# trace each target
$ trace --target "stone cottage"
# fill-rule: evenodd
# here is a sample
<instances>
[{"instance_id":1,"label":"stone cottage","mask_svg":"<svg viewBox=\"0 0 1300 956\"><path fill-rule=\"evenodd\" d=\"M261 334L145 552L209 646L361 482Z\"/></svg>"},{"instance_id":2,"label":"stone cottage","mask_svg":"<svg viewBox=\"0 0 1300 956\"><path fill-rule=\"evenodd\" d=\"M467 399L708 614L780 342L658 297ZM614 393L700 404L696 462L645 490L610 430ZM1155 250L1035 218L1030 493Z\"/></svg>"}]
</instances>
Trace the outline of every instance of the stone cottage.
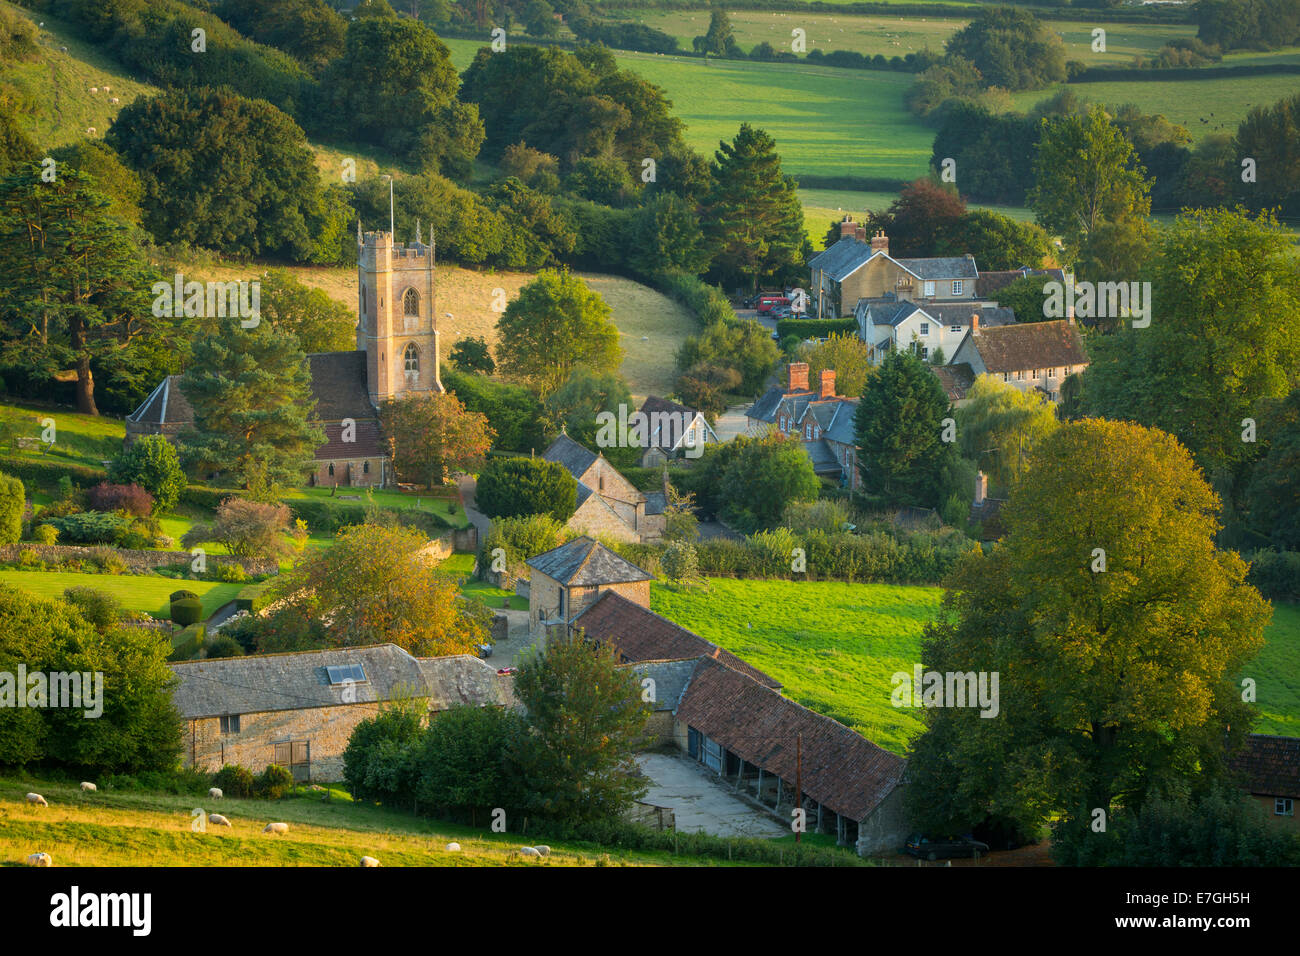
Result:
<instances>
[{"instance_id":1,"label":"stone cottage","mask_svg":"<svg viewBox=\"0 0 1300 956\"><path fill-rule=\"evenodd\" d=\"M620 473L598 452L593 452L562 432L542 454L544 460L562 465L578 482L576 511L567 523L568 527L583 534L608 536L617 540L637 542L662 537L666 503L661 496L651 500Z\"/></svg>"},{"instance_id":2,"label":"stone cottage","mask_svg":"<svg viewBox=\"0 0 1300 956\"><path fill-rule=\"evenodd\" d=\"M613 591L644 607L649 607L649 586L652 576L589 537L584 536L529 559L529 623L531 633L540 634L549 626L567 624L606 592Z\"/></svg>"}]
</instances>

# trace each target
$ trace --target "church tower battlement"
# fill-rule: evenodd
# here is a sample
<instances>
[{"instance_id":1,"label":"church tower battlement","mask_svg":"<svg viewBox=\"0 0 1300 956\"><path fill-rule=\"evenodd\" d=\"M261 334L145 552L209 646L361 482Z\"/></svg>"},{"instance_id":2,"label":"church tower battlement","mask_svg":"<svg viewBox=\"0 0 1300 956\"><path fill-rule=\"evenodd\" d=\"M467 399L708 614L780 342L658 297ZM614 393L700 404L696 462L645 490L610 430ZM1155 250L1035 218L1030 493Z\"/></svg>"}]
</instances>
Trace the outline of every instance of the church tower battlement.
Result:
<instances>
[{"instance_id":1,"label":"church tower battlement","mask_svg":"<svg viewBox=\"0 0 1300 956\"><path fill-rule=\"evenodd\" d=\"M443 391L439 371L439 336L436 317L436 290L434 280L435 248L419 239L410 244L394 244L392 234L385 231L359 233L358 266L359 283L358 302L357 348L366 352L367 380L371 401L377 406L411 392Z\"/></svg>"}]
</instances>

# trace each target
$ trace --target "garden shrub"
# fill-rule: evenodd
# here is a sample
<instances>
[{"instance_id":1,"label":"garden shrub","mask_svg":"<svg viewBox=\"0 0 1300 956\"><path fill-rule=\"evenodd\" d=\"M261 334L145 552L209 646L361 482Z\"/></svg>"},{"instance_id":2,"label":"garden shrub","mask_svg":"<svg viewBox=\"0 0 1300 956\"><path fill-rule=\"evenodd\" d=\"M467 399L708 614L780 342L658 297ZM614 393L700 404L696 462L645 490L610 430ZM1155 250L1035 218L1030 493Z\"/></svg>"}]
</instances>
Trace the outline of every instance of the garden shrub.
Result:
<instances>
[{"instance_id":1,"label":"garden shrub","mask_svg":"<svg viewBox=\"0 0 1300 956\"><path fill-rule=\"evenodd\" d=\"M114 484L107 482L101 482L87 491L89 507L94 511L109 512L121 511L136 518L145 517L152 513L154 506L154 498L148 491L136 484Z\"/></svg>"},{"instance_id":2,"label":"garden shrub","mask_svg":"<svg viewBox=\"0 0 1300 956\"><path fill-rule=\"evenodd\" d=\"M183 626L193 625L202 620L203 611L201 602L196 598L185 598L178 600L170 601L170 614L173 622Z\"/></svg>"},{"instance_id":3,"label":"garden shrub","mask_svg":"<svg viewBox=\"0 0 1300 956\"><path fill-rule=\"evenodd\" d=\"M1300 552L1290 551L1260 550L1251 557L1247 581L1258 589L1263 596L1271 600L1300 600Z\"/></svg>"},{"instance_id":4,"label":"garden shrub","mask_svg":"<svg viewBox=\"0 0 1300 956\"><path fill-rule=\"evenodd\" d=\"M87 560L102 572L110 574L122 574L128 572L128 565L124 558L114 549L102 546L91 548L87 556Z\"/></svg>"},{"instance_id":5,"label":"garden shrub","mask_svg":"<svg viewBox=\"0 0 1300 956\"><path fill-rule=\"evenodd\" d=\"M187 626L172 637L172 652L168 660L175 662L194 660L198 658L202 649L206 635L206 630L203 624L195 623Z\"/></svg>"},{"instance_id":6,"label":"garden shrub","mask_svg":"<svg viewBox=\"0 0 1300 956\"><path fill-rule=\"evenodd\" d=\"M0 544L10 544L19 541L22 535L22 524L26 506L24 485L20 479L9 475L0 474Z\"/></svg>"},{"instance_id":7,"label":"garden shrub","mask_svg":"<svg viewBox=\"0 0 1300 956\"><path fill-rule=\"evenodd\" d=\"M225 797L236 798L252 798L255 782L254 774L249 769L239 765L227 764L212 777L211 786L221 789Z\"/></svg>"},{"instance_id":8,"label":"garden shrub","mask_svg":"<svg viewBox=\"0 0 1300 956\"><path fill-rule=\"evenodd\" d=\"M206 658L211 659L230 658L244 655L244 649L241 643L233 637L222 632L206 645Z\"/></svg>"},{"instance_id":9,"label":"garden shrub","mask_svg":"<svg viewBox=\"0 0 1300 956\"><path fill-rule=\"evenodd\" d=\"M84 618L100 631L105 630L118 622L121 618L122 608L120 601L114 596L92 587L84 586L76 586L65 589L63 599L78 609Z\"/></svg>"},{"instance_id":10,"label":"garden shrub","mask_svg":"<svg viewBox=\"0 0 1300 956\"><path fill-rule=\"evenodd\" d=\"M281 799L285 793L293 787L294 782L291 772L284 767L274 764L270 764L265 769L262 774L257 777L254 783L254 795L266 799Z\"/></svg>"},{"instance_id":11,"label":"garden shrub","mask_svg":"<svg viewBox=\"0 0 1300 956\"><path fill-rule=\"evenodd\" d=\"M116 544L130 529L134 519L118 514L92 511L77 513L50 519L46 522L55 527L65 542L91 544Z\"/></svg>"},{"instance_id":12,"label":"garden shrub","mask_svg":"<svg viewBox=\"0 0 1300 956\"><path fill-rule=\"evenodd\" d=\"M192 591L184 589L181 589L173 592L169 595L169 601L175 601L185 599L197 599L198 595Z\"/></svg>"},{"instance_id":13,"label":"garden shrub","mask_svg":"<svg viewBox=\"0 0 1300 956\"><path fill-rule=\"evenodd\" d=\"M45 545L53 545L57 543L59 533L57 528L47 523L43 523L36 526L32 532L31 538L34 543Z\"/></svg>"}]
</instances>

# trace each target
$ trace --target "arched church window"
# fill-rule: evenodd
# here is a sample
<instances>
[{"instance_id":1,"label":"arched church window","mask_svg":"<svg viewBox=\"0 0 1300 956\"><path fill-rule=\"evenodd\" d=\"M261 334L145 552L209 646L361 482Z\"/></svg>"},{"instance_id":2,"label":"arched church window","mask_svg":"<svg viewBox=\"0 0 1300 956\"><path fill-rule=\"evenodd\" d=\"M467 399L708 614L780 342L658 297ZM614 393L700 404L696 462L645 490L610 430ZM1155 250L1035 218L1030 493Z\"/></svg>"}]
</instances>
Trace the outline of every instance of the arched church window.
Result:
<instances>
[{"instance_id":1,"label":"arched church window","mask_svg":"<svg viewBox=\"0 0 1300 956\"><path fill-rule=\"evenodd\" d=\"M420 366L418 351L414 343L409 343L404 350L404 367L407 379L412 380L418 378Z\"/></svg>"},{"instance_id":2,"label":"arched church window","mask_svg":"<svg viewBox=\"0 0 1300 956\"><path fill-rule=\"evenodd\" d=\"M420 313L420 299L418 291L413 288L408 288L403 295L403 299L404 315L412 317L418 317Z\"/></svg>"}]
</instances>

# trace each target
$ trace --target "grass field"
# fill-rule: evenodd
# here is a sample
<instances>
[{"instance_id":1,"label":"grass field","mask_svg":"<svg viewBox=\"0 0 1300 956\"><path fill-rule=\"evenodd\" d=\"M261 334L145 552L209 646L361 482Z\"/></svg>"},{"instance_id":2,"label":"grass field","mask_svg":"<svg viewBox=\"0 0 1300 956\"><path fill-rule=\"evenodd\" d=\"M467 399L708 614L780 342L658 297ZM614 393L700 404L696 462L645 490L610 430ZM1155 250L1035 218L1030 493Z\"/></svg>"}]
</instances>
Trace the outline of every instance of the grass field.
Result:
<instances>
[{"instance_id":1,"label":"grass field","mask_svg":"<svg viewBox=\"0 0 1300 956\"><path fill-rule=\"evenodd\" d=\"M8 584L39 597L61 599L66 588L77 586L89 586L117 597L125 609L146 612L158 619L170 619L169 594L183 588L199 595L205 618L233 599L244 585L240 584L179 580L159 576L96 574L85 573L0 570L0 584Z\"/></svg>"},{"instance_id":2,"label":"grass field","mask_svg":"<svg viewBox=\"0 0 1300 956\"><path fill-rule=\"evenodd\" d=\"M727 859L649 851L607 850L588 844L551 843L552 853L547 859L530 861L517 853L517 848L530 842L526 835L494 834L487 830L425 820L394 810L354 803L335 789L327 803L311 790L277 801L226 799L216 802L190 796L105 790L84 795L73 785L21 777L0 777L0 865L23 865L29 853L50 852L55 866L356 866L364 854L378 858L382 866L486 866L731 865ZM196 805L228 817L231 828L208 825L206 832L193 832L191 811ZM272 820L290 823L290 832L280 837L259 832ZM27 806L23 794L35 790L51 804L45 808ZM459 842L461 852L445 852L447 842ZM845 865L857 863L855 858L845 854Z\"/></svg>"},{"instance_id":3,"label":"grass field","mask_svg":"<svg viewBox=\"0 0 1300 956\"><path fill-rule=\"evenodd\" d=\"M910 673L918 659L922 626L936 613L942 593L941 588L820 582L760 581L709 579L709 591L676 592L653 584L651 609L723 647L782 682L784 695L855 729L885 749L902 754L908 741L923 729L918 711L896 709L890 704L891 675L901 670Z\"/></svg>"},{"instance_id":4,"label":"grass field","mask_svg":"<svg viewBox=\"0 0 1300 956\"><path fill-rule=\"evenodd\" d=\"M784 695L855 729L885 749L902 754L911 739L924 728L918 711L897 709L890 704L891 674L910 671L920 659L920 631L936 612L943 591L938 588L826 582L753 581L710 578L708 590L680 592L652 584L651 609L727 649L782 682ZM1258 680L1258 718L1254 732L1300 736L1300 604L1276 604L1273 622L1265 632L1266 645L1259 657L1243 674Z\"/></svg>"},{"instance_id":5,"label":"grass field","mask_svg":"<svg viewBox=\"0 0 1300 956\"><path fill-rule=\"evenodd\" d=\"M0 418L10 423L13 437L35 440L25 449L15 445L3 449L3 455L21 459L61 462L97 468L120 451L125 432L123 420L112 416L89 416L61 408L57 409L15 402L0 403ZM47 445L42 441L47 429L46 419L53 419L53 444Z\"/></svg>"},{"instance_id":6,"label":"grass field","mask_svg":"<svg viewBox=\"0 0 1300 956\"><path fill-rule=\"evenodd\" d=\"M464 596L474 598L495 611L507 606L515 610L527 610L529 605L527 599L472 577L475 566L475 557L473 553L458 552L451 555L438 566L439 571L462 581L460 592Z\"/></svg>"}]
</instances>

